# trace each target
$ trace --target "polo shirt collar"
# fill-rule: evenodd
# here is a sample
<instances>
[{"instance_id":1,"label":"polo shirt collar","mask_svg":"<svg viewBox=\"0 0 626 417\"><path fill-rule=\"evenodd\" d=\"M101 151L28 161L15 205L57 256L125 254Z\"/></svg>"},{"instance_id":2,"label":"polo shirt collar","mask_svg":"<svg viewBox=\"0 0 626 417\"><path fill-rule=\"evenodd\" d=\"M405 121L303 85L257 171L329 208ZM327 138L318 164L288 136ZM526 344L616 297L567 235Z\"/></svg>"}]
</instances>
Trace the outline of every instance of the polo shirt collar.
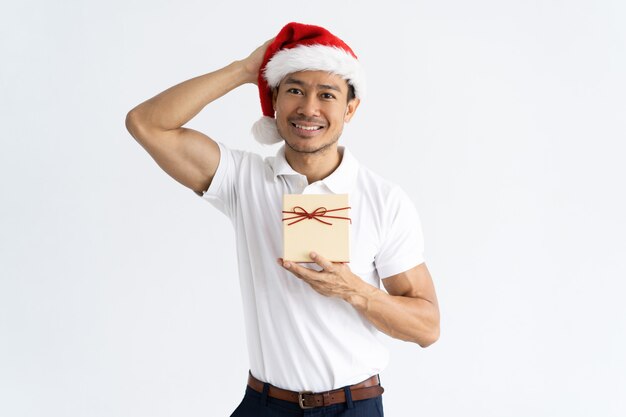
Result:
<instances>
[{"instance_id":1,"label":"polo shirt collar","mask_svg":"<svg viewBox=\"0 0 626 417\"><path fill-rule=\"evenodd\" d=\"M301 175L292 168L287 161L285 155L285 145L283 144L278 150L275 156L271 162L274 175L274 179L278 176L285 175Z\"/></svg>"},{"instance_id":2,"label":"polo shirt collar","mask_svg":"<svg viewBox=\"0 0 626 417\"><path fill-rule=\"evenodd\" d=\"M349 193L357 177L359 167L359 163L349 150L344 146L339 146L338 149L343 155L340 165L328 176L321 180L332 192L336 194ZM286 160L285 153L285 145L283 144L278 150L271 163L274 175L274 178L284 175L302 175L293 169Z\"/></svg>"}]
</instances>

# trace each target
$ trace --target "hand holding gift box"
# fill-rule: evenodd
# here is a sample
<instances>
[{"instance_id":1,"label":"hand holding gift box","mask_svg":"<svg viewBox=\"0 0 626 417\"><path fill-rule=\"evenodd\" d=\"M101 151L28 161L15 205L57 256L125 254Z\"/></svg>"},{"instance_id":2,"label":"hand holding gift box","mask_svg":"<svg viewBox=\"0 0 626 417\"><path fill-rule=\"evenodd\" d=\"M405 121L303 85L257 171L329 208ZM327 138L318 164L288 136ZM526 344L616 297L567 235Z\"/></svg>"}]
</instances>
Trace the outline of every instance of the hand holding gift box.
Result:
<instances>
[{"instance_id":1,"label":"hand holding gift box","mask_svg":"<svg viewBox=\"0 0 626 417\"><path fill-rule=\"evenodd\" d=\"M284 244L283 259L296 262L312 262L309 252L316 252L332 262L350 262L350 230L351 220L349 216L350 211L348 194L284 194L283 199L283 228Z\"/></svg>"}]
</instances>

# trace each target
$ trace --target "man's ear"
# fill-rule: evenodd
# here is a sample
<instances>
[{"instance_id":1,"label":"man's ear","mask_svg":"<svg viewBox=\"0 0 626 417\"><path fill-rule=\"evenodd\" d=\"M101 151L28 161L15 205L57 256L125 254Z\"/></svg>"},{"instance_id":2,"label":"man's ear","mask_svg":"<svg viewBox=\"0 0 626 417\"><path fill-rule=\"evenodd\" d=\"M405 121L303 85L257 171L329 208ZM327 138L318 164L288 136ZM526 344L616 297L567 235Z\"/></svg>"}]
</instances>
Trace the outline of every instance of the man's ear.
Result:
<instances>
[{"instance_id":1,"label":"man's ear","mask_svg":"<svg viewBox=\"0 0 626 417\"><path fill-rule=\"evenodd\" d=\"M344 123L348 123L354 115L354 114L360 103L360 99L356 98L354 98L348 102L345 115L344 118Z\"/></svg>"}]
</instances>

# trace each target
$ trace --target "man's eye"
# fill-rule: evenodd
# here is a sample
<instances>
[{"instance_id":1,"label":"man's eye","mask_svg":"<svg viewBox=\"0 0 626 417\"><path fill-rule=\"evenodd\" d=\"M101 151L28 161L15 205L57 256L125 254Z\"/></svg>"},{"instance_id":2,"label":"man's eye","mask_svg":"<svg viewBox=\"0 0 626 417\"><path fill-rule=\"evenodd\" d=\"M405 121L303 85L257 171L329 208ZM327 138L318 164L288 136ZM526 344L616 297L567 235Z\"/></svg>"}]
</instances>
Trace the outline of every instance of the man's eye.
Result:
<instances>
[{"instance_id":1,"label":"man's eye","mask_svg":"<svg viewBox=\"0 0 626 417\"><path fill-rule=\"evenodd\" d=\"M325 99L333 99L335 98L333 94L327 93L323 93L322 96Z\"/></svg>"},{"instance_id":2,"label":"man's eye","mask_svg":"<svg viewBox=\"0 0 626 417\"><path fill-rule=\"evenodd\" d=\"M293 94L302 94L302 93L299 89L293 88L291 88L286 91Z\"/></svg>"}]
</instances>

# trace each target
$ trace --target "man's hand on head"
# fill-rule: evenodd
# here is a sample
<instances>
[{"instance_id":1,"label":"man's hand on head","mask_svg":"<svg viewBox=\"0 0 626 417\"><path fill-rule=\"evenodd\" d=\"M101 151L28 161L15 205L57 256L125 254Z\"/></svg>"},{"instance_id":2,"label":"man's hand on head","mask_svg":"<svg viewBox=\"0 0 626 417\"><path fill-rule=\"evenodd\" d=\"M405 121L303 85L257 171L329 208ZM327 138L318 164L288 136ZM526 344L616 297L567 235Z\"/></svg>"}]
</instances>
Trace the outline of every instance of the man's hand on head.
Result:
<instances>
[{"instance_id":1,"label":"man's hand on head","mask_svg":"<svg viewBox=\"0 0 626 417\"><path fill-rule=\"evenodd\" d=\"M346 263L336 262L331 262L313 251L310 256L314 262L322 268L322 271L317 271L294 262L290 261L284 261L281 257L277 260L280 265L298 278L308 283L317 292L325 296L342 298L346 301L364 291L376 290L376 288L366 283L359 277L352 272Z\"/></svg>"},{"instance_id":2,"label":"man's hand on head","mask_svg":"<svg viewBox=\"0 0 626 417\"><path fill-rule=\"evenodd\" d=\"M248 79L247 81L254 84L258 84L258 78L259 70L263 61L264 56L267 49L269 45L273 42L275 38L271 38L263 44L257 48L246 58L241 61L244 69L248 75Z\"/></svg>"}]
</instances>

